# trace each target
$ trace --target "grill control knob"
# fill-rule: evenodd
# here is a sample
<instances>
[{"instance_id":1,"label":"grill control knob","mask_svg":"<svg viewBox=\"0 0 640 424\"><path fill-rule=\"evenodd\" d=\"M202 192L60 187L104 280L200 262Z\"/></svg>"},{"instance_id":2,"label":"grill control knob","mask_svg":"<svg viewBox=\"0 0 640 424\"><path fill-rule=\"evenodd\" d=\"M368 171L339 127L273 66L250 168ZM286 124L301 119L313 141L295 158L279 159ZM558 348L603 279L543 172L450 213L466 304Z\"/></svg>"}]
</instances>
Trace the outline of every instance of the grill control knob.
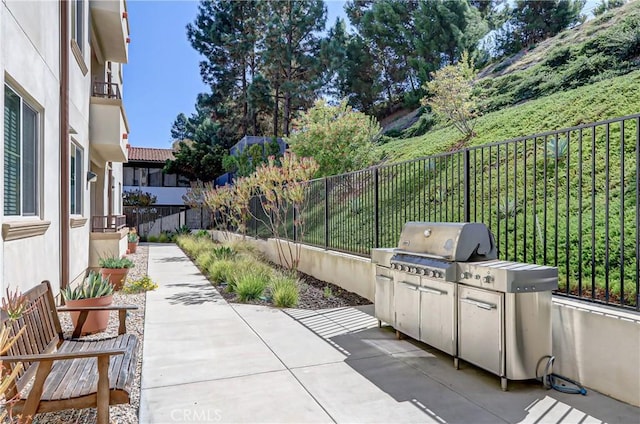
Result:
<instances>
[{"instance_id":1,"label":"grill control knob","mask_svg":"<svg viewBox=\"0 0 640 424\"><path fill-rule=\"evenodd\" d=\"M391 264L391 268L394 269L398 269L398 265L394 263L395 264Z\"/></svg>"},{"instance_id":2,"label":"grill control knob","mask_svg":"<svg viewBox=\"0 0 640 424\"><path fill-rule=\"evenodd\" d=\"M436 272L435 270L431 270L429 273L430 278L431 277L435 277L436 276Z\"/></svg>"},{"instance_id":3,"label":"grill control knob","mask_svg":"<svg viewBox=\"0 0 640 424\"><path fill-rule=\"evenodd\" d=\"M401 265L400 270L403 271L408 271L408 266L405 265Z\"/></svg>"},{"instance_id":4,"label":"grill control knob","mask_svg":"<svg viewBox=\"0 0 640 424\"><path fill-rule=\"evenodd\" d=\"M485 275L483 279L485 283L490 284L493 282L493 277L489 275L486 276Z\"/></svg>"},{"instance_id":5,"label":"grill control knob","mask_svg":"<svg viewBox=\"0 0 640 424\"><path fill-rule=\"evenodd\" d=\"M420 269L419 272L421 275L426 275L426 270L424 269Z\"/></svg>"},{"instance_id":6,"label":"grill control knob","mask_svg":"<svg viewBox=\"0 0 640 424\"><path fill-rule=\"evenodd\" d=\"M463 272L462 274L462 278L464 279L468 279L472 278L472 273L468 272Z\"/></svg>"}]
</instances>

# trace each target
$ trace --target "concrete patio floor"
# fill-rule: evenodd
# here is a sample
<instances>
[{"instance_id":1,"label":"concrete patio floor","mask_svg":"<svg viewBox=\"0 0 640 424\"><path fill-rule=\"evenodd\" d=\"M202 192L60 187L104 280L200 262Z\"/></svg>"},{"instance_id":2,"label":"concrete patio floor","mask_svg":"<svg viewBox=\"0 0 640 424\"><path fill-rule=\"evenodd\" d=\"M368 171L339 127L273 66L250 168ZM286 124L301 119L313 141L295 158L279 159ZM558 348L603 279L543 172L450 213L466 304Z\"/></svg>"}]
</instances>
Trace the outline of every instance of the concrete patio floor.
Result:
<instances>
[{"instance_id":1,"label":"concrete patio floor","mask_svg":"<svg viewBox=\"0 0 640 424\"><path fill-rule=\"evenodd\" d=\"M635 423L640 422L640 410L592 391L586 397L544 390L537 382L510 382L508 392L501 392L499 378L464 363L460 370L454 370L451 357L411 340L397 340L391 328L378 328L372 313L372 306L314 311L293 309L285 310L252 305L228 304L176 245L150 245L149 274L161 287L147 294L143 354L140 423L220 422L291 423L337 422L342 423Z\"/></svg>"}]
</instances>

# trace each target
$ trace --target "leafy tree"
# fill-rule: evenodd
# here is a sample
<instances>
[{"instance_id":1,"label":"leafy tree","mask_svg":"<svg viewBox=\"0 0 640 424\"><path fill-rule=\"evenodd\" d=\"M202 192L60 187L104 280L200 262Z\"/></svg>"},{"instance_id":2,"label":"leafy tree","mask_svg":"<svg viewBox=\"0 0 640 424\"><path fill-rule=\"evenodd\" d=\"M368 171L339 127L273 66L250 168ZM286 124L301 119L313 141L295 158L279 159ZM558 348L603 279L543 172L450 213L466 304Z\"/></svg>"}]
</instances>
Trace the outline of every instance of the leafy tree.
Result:
<instances>
[{"instance_id":1,"label":"leafy tree","mask_svg":"<svg viewBox=\"0 0 640 424\"><path fill-rule=\"evenodd\" d=\"M473 118L477 116L477 102L472 92L475 73L473 63L465 51L460 62L455 65L449 65L433 73L431 81L424 85L430 96L423 98L422 103L431 107L434 113L448 124L453 124L466 138L470 138L473 134L474 123Z\"/></svg>"},{"instance_id":2,"label":"leafy tree","mask_svg":"<svg viewBox=\"0 0 640 424\"><path fill-rule=\"evenodd\" d=\"M238 1L226 0L201 1L195 23L187 25L187 35L192 46L206 58L200 63L201 73L204 82L210 85L212 92L213 108L235 110L231 115L240 115L240 119L227 119L225 125L235 128L239 137L246 135L250 124L248 91L251 77L255 76L256 65L255 52L259 29L257 15L259 11L258 4L255 0Z\"/></svg>"},{"instance_id":3,"label":"leafy tree","mask_svg":"<svg viewBox=\"0 0 640 424\"><path fill-rule=\"evenodd\" d=\"M222 159L225 150L218 145L199 142L188 144L186 142L180 141L178 150L174 154L174 160L167 160L164 167L164 172L166 173L183 175L191 180L211 181L223 173L222 163Z\"/></svg>"},{"instance_id":4,"label":"leafy tree","mask_svg":"<svg viewBox=\"0 0 640 424\"><path fill-rule=\"evenodd\" d=\"M285 0L281 1L268 1L264 3L266 20L261 55L265 73L270 80L274 93L273 136L281 134L288 135L294 111L308 107L316 96L321 79L317 78L321 72L319 58L320 39L317 34L324 29L326 18L326 8L322 0ZM283 127L281 131L279 126L280 100L282 100L282 113Z\"/></svg>"},{"instance_id":5,"label":"leafy tree","mask_svg":"<svg viewBox=\"0 0 640 424\"><path fill-rule=\"evenodd\" d=\"M125 191L122 193L123 197L123 206L149 206L154 204L157 200L157 196L153 195L150 193L137 189L138 190Z\"/></svg>"},{"instance_id":6,"label":"leafy tree","mask_svg":"<svg viewBox=\"0 0 640 424\"><path fill-rule=\"evenodd\" d=\"M339 105L332 106L323 100L318 100L311 109L303 113L293 124L297 129L287 140L291 151L302 157L313 157L319 166L317 176L333 175L363 168L371 164L372 156L373 141L380 131L380 126L374 118L353 110L344 99Z\"/></svg>"},{"instance_id":7,"label":"leafy tree","mask_svg":"<svg viewBox=\"0 0 640 424\"><path fill-rule=\"evenodd\" d=\"M365 43L370 49L375 62L372 68L379 76L377 83L381 88L382 97L387 101L387 111L391 111L391 104L403 97L410 104L412 98L419 98L423 83L429 80L431 73L444 65L455 63L464 50L474 51L480 39L488 32L488 26L478 8L471 7L467 1L421 0L382 0L378 1L349 1L346 7L347 13ZM491 10L490 5L485 8Z\"/></svg>"},{"instance_id":8,"label":"leafy tree","mask_svg":"<svg viewBox=\"0 0 640 424\"><path fill-rule=\"evenodd\" d=\"M581 12L586 0L517 0L514 7L508 10L509 18L499 32L498 37L499 48L505 54L510 54L518 52L523 48L528 48L541 41L557 34L563 30L584 20Z\"/></svg>"},{"instance_id":9,"label":"leafy tree","mask_svg":"<svg viewBox=\"0 0 640 424\"><path fill-rule=\"evenodd\" d=\"M292 227L298 241L303 239L306 227L305 212L309 205L308 187L309 181L318 169L318 164L311 158L299 158L294 154L287 152L278 164L272 156L267 163L263 164L249 177L236 181L243 188L245 193L259 193L261 213L251 215L268 227L275 239L280 262L286 269L296 270L300 260L301 244L287 242L294 237L290 229ZM290 217L294 217L292 226Z\"/></svg>"},{"instance_id":10,"label":"leafy tree","mask_svg":"<svg viewBox=\"0 0 640 424\"><path fill-rule=\"evenodd\" d=\"M273 157L277 164L282 156L280 152L280 146L275 138L268 143L264 144L255 144L251 145L235 156L229 155L225 155L222 160L223 168L226 172L234 173L236 177L245 177L251 175L256 169L260 165L267 162L270 157Z\"/></svg>"},{"instance_id":11,"label":"leafy tree","mask_svg":"<svg viewBox=\"0 0 640 424\"><path fill-rule=\"evenodd\" d=\"M346 98L349 104L358 110L368 114L373 114L374 106L379 99L382 89L374 57L369 46L361 36L348 34L346 30L346 23L338 17L334 25L329 29L327 38L323 40L321 50L321 60L325 68L324 76L325 82L325 92L335 98Z\"/></svg>"},{"instance_id":12,"label":"leafy tree","mask_svg":"<svg viewBox=\"0 0 640 424\"><path fill-rule=\"evenodd\" d=\"M599 4L593 9L594 16L598 16L608 11L622 6L625 4L625 0L601 0Z\"/></svg>"}]
</instances>

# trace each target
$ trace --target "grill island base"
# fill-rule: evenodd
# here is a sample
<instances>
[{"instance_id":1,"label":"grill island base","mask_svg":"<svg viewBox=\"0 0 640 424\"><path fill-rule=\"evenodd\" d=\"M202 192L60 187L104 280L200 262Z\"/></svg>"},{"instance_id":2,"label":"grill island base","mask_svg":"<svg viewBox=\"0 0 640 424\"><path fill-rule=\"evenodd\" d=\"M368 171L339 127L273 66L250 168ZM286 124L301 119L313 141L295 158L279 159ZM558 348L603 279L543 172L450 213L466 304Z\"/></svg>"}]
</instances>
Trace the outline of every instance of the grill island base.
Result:
<instances>
[{"instance_id":1,"label":"grill island base","mask_svg":"<svg viewBox=\"0 0 640 424\"><path fill-rule=\"evenodd\" d=\"M508 380L523 380L536 378L540 359L552 354L551 313L551 290L557 288L557 269L553 267L495 260L496 252L493 237L484 224L408 222L403 228L398 249L372 249L372 262L376 263L375 292L375 311L380 324L384 321L396 329L397 335L405 334L453 356L456 369L460 359L498 375L501 379L501 388L506 391Z\"/></svg>"}]
</instances>

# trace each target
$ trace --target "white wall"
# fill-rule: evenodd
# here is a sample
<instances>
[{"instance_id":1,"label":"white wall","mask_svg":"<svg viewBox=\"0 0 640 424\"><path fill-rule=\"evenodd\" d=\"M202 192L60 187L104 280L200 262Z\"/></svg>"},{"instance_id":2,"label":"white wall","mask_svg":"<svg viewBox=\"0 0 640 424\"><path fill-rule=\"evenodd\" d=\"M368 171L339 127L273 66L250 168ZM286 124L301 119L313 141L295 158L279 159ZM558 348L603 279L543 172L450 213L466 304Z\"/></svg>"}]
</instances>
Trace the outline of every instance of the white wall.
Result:
<instances>
[{"instance_id":1,"label":"white wall","mask_svg":"<svg viewBox=\"0 0 640 424\"><path fill-rule=\"evenodd\" d=\"M620 310L557 296L553 296L552 325L553 354L556 358L553 371L578 381L587 387L635 406L640 406L640 313ZM354 256L303 245L299 270L320 279L337 285L373 301L375 286L374 282L375 266L366 258ZM272 261L279 263L274 238L267 241L247 237L246 241L252 243ZM213 231L214 240L224 241L230 235L217 231ZM241 236L230 234L232 238L241 239Z\"/></svg>"},{"instance_id":2,"label":"white wall","mask_svg":"<svg viewBox=\"0 0 640 424\"><path fill-rule=\"evenodd\" d=\"M87 222L81 227L69 229L69 280L73 281L79 278L85 273L89 259L89 234L91 229L90 190L92 188L86 179L86 174L90 167L89 107L89 101L91 94L91 72L83 73L83 69L74 55L71 51L69 57L69 125L75 133L70 136L71 140L83 150L83 173L79 177L79 182L83 186L82 213L71 217L86 218ZM91 56L88 36L84 36L84 40L77 40L82 43L83 57L82 64L88 69L91 65ZM89 26L89 6L88 1L83 9L85 34ZM71 143L70 148L74 148Z\"/></svg>"},{"instance_id":3,"label":"white wall","mask_svg":"<svg viewBox=\"0 0 640 424\"><path fill-rule=\"evenodd\" d=\"M59 105L59 22L58 2L41 2L7 1L0 4L0 79L4 93L4 83L12 81L15 88L39 109L41 138L42 145L39 183L40 199L40 217L0 217L3 224L9 222L46 220L52 223L44 235L2 242L2 280L0 288L3 292L7 285L25 290L48 278L56 290L59 285L59 265L60 261L59 226ZM4 177L0 172L0 199L4 199ZM4 143L0 143L0 156L4 157ZM0 133L4 140L4 126L0 124ZM4 103L4 94L0 101Z\"/></svg>"}]
</instances>

